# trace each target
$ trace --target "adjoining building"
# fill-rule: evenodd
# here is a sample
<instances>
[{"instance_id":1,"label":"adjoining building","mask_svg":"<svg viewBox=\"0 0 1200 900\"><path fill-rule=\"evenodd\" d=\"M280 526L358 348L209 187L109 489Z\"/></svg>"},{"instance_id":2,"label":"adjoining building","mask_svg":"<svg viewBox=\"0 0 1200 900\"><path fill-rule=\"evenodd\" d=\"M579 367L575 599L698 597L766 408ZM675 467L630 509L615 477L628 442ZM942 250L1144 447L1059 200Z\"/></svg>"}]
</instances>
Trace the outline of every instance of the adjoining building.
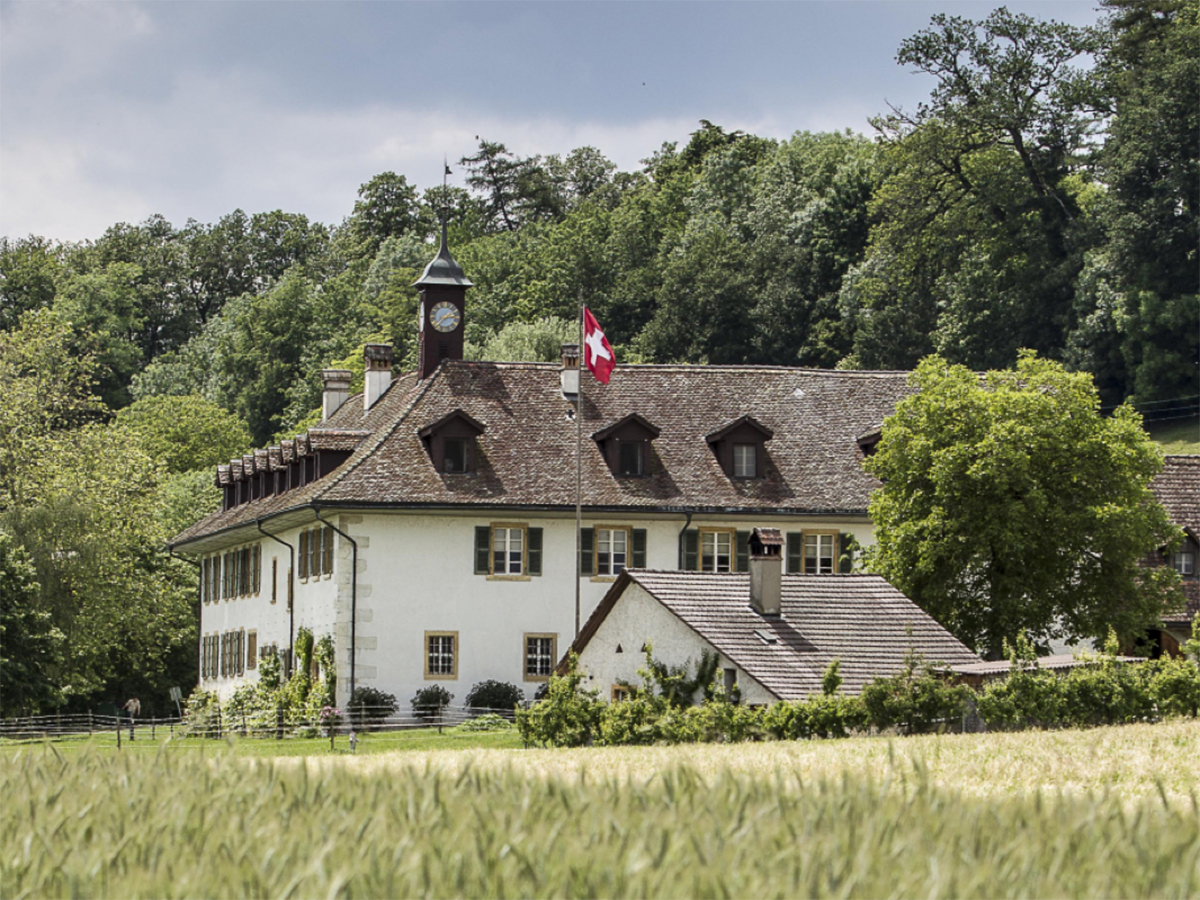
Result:
<instances>
[{"instance_id":1,"label":"adjoining building","mask_svg":"<svg viewBox=\"0 0 1200 900\"><path fill-rule=\"evenodd\" d=\"M760 525L778 530L786 585L798 574L823 576L849 570L854 548L872 542L867 503L878 482L862 470L862 458L878 435L878 425L910 391L906 374L746 366L619 365L606 386L580 375L577 347L566 345L561 363L493 363L462 360L467 278L443 244L416 284L420 294L420 356L417 370L392 378L390 346L367 346L364 392L350 397L350 372L326 369L322 422L310 431L217 468L223 508L172 539L172 549L201 563L201 687L226 695L257 676L257 661L266 652L289 651L301 626L335 639L339 704L356 684L394 693L403 703L423 685L444 684L460 702L473 684L486 679L509 680L532 694L550 675L581 627L627 568L678 569L742 584L750 568L750 528ZM582 434L580 600L576 607L576 445ZM855 595L884 590L877 579L831 579Z\"/></svg>"},{"instance_id":2,"label":"adjoining building","mask_svg":"<svg viewBox=\"0 0 1200 900\"><path fill-rule=\"evenodd\" d=\"M1166 510L1172 522L1184 531L1184 539L1176 549L1161 547L1148 563L1173 567L1181 577L1184 601L1179 608L1163 617L1162 627L1150 632L1154 654L1180 655L1180 645L1190 637L1192 620L1200 613L1200 576L1197 571L1197 562L1200 557L1200 455L1167 455L1164 460L1164 468L1150 485L1154 495Z\"/></svg>"},{"instance_id":3,"label":"adjoining building","mask_svg":"<svg viewBox=\"0 0 1200 900\"><path fill-rule=\"evenodd\" d=\"M730 691L736 684L743 702L757 705L821 694L823 675L833 660L839 660L843 694L856 695L872 680L901 672L911 651L930 663L948 666L980 663L980 659L927 614L880 576L856 574L783 574L785 538L777 529L755 528L750 539L751 551L747 573L634 570L623 573L596 609L572 647L588 687L598 689L602 699L620 700L630 685L639 685L647 644L658 662L695 671L705 653L717 655L718 681Z\"/></svg>"}]
</instances>

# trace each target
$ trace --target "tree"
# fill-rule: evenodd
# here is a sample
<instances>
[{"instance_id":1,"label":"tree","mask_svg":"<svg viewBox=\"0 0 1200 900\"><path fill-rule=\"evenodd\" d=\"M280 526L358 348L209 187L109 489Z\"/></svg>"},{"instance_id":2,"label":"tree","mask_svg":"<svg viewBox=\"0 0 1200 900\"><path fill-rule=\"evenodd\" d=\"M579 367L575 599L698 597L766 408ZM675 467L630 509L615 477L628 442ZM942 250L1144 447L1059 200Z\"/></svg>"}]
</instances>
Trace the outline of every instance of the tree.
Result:
<instances>
[{"instance_id":1,"label":"tree","mask_svg":"<svg viewBox=\"0 0 1200 900\"><path fill-rule=\"evenodd\" d=\"M409 184L405 176L386 171L374 177L360 187L352 215L347 223L350 231L360 244L359 255L372 259L377 254L381 245L388 239L402 236L419 228L421 223L420 208L416 189Z\"/></svg>"},{"instance_id":2,"label":"tree","mask_svg":"<svg viewBox=\"0 0 1200 900\"><path fill-rule=\"evenodd\" d=\"M118 412L114 422L135 434L147 455L161 464L163 471L173 474L198 469L208 469L245 451L251 444L251 439L243 424L234 416L213 402L197 395L181 396L154 396L141 399Z\"/></svg>"},{"instance_id":3,"label":"tree","mask_svg":"<svg viewBox=\"0 0 1200 900\"><path fill-rule=\"evenodd\" d=\"M882 440L863 466L883 482L869 504L878 543L867 553L867 566L893 583L966 644L994 659L1024 630L1042 645L1054 638L1101 638L1111 626L1128 639L1154 623L1170 602L1174 572L1139 567L1139 559L1178 535L1148 486L1161 467L1161 453L1141 429L1139 416L1127 405L1103 419L1091 378L1025 352L1014 369L979 375L934 356L922 361L910 380L915 390L884 423Z\"/></svg>"},{"instance_id":4,"label":"tree","mask_svg":"<svg viewBox=\"0 0 1200 900\"><path fill-rule=\"evenodd\" d=\"M29 310L47 308L53 303L56 281L61 272L60 249L45 238L31 236L24 239L11 240L0 236L0 330L10 330L16 328L22 314Z\"/></svg>"},{"instance_id":5,"label":"tree","mask_svg":"<svg viewBox=\"0 0 1200 900\"><path fill-rule=\"evenodd\" d=\"M0 685L0 715L35 714L58 705L62 697L51 675L62 661L64 634L55 626L49 613L40 607L40 589L34 568L23 548L14 545L10 536L0 530Z\"/></svg>"}]
</instances>

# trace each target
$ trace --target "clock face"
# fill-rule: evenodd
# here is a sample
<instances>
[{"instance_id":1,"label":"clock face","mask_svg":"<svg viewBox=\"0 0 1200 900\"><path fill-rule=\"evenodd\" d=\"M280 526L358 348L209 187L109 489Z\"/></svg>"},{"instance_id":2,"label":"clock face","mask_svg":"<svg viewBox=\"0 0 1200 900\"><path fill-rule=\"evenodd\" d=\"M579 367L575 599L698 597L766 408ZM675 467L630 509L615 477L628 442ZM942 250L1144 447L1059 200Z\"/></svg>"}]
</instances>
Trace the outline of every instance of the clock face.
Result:
<instances>
[{"instance_id":1,"label":"clock face","mask_svg":"<svg viewBox=\"0 0 1200 900\"><path fill-rule=\"evenodd\" d=\"M458 327L461 317L459 310L453 303L442 301L432 307L429 314L429 321L434 328L441 332L449 332Z\"/></svg>"}]
</instances>

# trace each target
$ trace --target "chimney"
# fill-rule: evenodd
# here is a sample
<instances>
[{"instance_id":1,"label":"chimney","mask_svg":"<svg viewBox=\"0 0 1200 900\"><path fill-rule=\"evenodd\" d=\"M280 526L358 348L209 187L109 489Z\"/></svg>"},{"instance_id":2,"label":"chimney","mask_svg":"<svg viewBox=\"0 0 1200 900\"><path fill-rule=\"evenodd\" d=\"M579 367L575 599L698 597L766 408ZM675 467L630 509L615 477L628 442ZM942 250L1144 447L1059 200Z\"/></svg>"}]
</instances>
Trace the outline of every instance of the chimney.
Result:
<instances>
[{"instance_id":1,"label":"chimney","mask_svg":"<svg viewBox=\"0 0 1200 900\"><path fill-rule=\"evenodd\" d=\"M754 528L749 540L750 560L749 566L750 578L750 603L754 610L764 616L781 616L781 589L783 536L777 528Z\"/></svg>"},{"instance_id":2,"label":"chimney","mask_svg":"<svg viewBox=\"0 0 1200 900\"><path fill-rule=\"evenodd\" d=\"M561 348L562 364L560 372L562 394L567 397L577 397L579 390L580 368L579 345L575 343L563 343Z\"/></svg>"},{"instance_id":3,"label":"chimney","mask_svg":"<svg viewBox=\"0 0 1200 900\"><path fill-rule=\"evenodd\" d=\"M363 395L364 411L368 411L390 386L392 379L391 367L393 358L393 347L389 344L366 344L364 348L365 366L364 391Z\"/></svg>"},{"instance_id":4,"label":"chimney","mask_svg":"<svg viewBox=\"0 0 1200 900\"><path fill-rule=\"evenodd\" d=\"M345 403L349 396L350 382L353 373L349 370L343 369L323 369L322 374L323 385L322 412L323 419L328 419Z\"/></svg>"}]
</instances>

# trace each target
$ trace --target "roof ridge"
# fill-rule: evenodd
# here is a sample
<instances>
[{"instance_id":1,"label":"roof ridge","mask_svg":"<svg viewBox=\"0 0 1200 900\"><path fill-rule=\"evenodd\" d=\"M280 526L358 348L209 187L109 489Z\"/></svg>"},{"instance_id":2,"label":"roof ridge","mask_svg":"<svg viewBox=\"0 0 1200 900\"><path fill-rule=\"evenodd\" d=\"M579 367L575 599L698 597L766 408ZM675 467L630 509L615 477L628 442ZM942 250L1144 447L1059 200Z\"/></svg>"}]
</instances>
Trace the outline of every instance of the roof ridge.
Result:
<instances>
[{"instance_id":1,"label":"roof ridge","mask_svg":"<svg viewBox=\"0 0 1200 900\"><path fill-rule=\"evenodd\" d=\"M827 376L848 377L865 376L910 376L912 370L828 369L813 367L788 366L768 364L655 363L626 363L618 364L618 369L627 368L643 370L649 369L682 371L763 372L799 373ZM509 368L559 368L561 363L553 361L541 361L445 360L439 366L465 367L478 366L497 366Z\"/></svg>"}]
</instances>

